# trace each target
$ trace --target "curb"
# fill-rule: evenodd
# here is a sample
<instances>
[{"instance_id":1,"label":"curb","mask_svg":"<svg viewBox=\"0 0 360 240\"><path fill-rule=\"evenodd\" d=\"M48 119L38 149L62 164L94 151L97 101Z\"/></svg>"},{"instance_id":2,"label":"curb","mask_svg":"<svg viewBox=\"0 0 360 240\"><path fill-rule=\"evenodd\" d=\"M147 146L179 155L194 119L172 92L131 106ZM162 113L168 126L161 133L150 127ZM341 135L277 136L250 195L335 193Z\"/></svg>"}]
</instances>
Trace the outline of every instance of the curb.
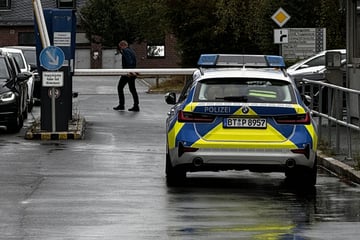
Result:
<instances>
[{"instance_id":1,"label":"curb","mask_svg":"<svg viewBox=\"0 0 360 240\"><path fill-rule=\"evenodd\" d=\"M50 132L40 130L40 120L38 119L34 122L32 126L29 127L25 134L25 139L32 140L77 140L84 139L85 128L86 122L84 118L79 116L78 118L73 118L73 119L69 121L68 131Z\"/></svg>"},{"instance_id":2,"label":"curb","mask_svg":"<svg viewBox=\"0 0 360 240\"><path fill-rule=\"evenodd\" d=\"M320 153L318 153L318 165L322 166L328 170L336 174L337 176L345 178L355 183L360 184L360 171L355 170L354 168L340 161L330 157L325 156Z\"/></svg>"}]
</instances>

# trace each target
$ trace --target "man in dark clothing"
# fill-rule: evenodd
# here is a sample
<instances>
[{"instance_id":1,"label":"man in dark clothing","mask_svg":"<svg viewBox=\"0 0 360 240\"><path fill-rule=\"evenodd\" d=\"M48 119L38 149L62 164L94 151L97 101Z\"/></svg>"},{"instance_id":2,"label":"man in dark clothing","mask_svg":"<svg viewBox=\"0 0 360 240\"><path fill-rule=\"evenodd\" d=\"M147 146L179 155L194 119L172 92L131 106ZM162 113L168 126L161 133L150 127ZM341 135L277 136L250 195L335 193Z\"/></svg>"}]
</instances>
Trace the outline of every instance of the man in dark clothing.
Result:
<instances>
[{"instance_id":1,"label":"man in dark clothing","mask_svg":"<svg viewBox=\"0 0 360 240\"><path fill-rule=\"evenodd\" d=\"M127 75L123 75L121 76L117 87L119 99L119 105L113 108L115 110L123 110L125 109L125 105L124 88L126 84L128 84L130 92L131 92L133 99L134 104L132 108L128 109L130 111L136 111L136 112L140 111L139 104L139 100L137 92L135 85L136 73L130 73ZM122 67L125 69L132 68L136 68L136 56L134 51L130 48L129 47L127 42L123 40L119 44L119 50L122 55Z\"/></svg>"}]
</instances>

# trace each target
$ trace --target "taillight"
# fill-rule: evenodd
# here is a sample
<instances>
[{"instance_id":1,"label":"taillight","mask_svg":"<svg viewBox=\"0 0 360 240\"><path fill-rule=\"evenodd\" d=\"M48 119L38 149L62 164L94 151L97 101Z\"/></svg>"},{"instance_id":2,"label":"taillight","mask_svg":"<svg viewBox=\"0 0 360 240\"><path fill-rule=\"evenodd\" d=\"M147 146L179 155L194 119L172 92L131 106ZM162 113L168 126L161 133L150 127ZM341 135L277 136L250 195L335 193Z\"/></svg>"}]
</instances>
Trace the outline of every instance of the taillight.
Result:
<instances>
[{"instance_id":1,"label":"taillight","mask_svg":"<svg viewBox=\"0 0 360 240\"><path fill-rule=\"evenodd\" d=\"M310 124L310 113L308 112L304 114L288 115L275 117L275 121L280 124Z\"/></svg>"},{"instance_id":2,"label":"taillight","mask_svg":"<svg viewBox=\"0 0 360 240\"><path fill-rule=\"evenodd\" d=\"M179 111L178 116L178 121L181 122L212 122L215 118L215 116L213 115L204 114L189 112Z\"/></svg>"}]
</instances>

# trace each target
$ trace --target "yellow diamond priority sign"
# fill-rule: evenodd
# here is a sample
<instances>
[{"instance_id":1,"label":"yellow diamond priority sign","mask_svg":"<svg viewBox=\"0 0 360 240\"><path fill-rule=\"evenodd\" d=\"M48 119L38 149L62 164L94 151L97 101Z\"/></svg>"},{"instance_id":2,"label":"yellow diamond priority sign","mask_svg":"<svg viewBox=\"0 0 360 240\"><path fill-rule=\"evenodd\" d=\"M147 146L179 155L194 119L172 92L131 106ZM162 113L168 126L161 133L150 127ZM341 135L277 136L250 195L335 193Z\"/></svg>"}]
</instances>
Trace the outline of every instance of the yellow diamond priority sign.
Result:
<instances>
[{"instance_id":1,"label":"yellow diamond priority sign","mask_svg":"<svg viewBox=\"0 0 360 240\"><path fill-rule=\"evenodd\" d=\"M287 14L285 10L284 10L280 7L271 18L281 27L290 19L290 15Z\"/></svg>"}]
</instances>

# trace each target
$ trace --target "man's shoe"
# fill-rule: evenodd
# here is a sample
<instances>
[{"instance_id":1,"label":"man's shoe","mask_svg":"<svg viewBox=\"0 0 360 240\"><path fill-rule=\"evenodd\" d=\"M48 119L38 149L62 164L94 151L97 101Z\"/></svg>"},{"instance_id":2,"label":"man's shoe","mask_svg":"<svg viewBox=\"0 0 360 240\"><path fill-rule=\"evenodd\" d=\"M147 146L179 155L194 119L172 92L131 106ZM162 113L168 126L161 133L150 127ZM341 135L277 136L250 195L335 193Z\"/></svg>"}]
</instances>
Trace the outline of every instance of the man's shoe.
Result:
<instances>
[{"instance_id":1,"label":"man's shoe","mask_svg":"<svg viewBox=\"0 0 360 240\"><path fill-rule=\"evenodd\" d=\"M138 106L134 106L131 108L127 110L130 111L139 112L140 110Z\"/></svg>"},{"instance_id":2,"label":"man's shoe","mask_svg":"<svg viewBox=\"0 0 360 240\"><path fill-rule=\"evenodd\" d=\"M124 106L119 105L115 107L112 108L115 110L119 110L117 111L124 110L125 110Z\"/></svg>"}]
</instances>

